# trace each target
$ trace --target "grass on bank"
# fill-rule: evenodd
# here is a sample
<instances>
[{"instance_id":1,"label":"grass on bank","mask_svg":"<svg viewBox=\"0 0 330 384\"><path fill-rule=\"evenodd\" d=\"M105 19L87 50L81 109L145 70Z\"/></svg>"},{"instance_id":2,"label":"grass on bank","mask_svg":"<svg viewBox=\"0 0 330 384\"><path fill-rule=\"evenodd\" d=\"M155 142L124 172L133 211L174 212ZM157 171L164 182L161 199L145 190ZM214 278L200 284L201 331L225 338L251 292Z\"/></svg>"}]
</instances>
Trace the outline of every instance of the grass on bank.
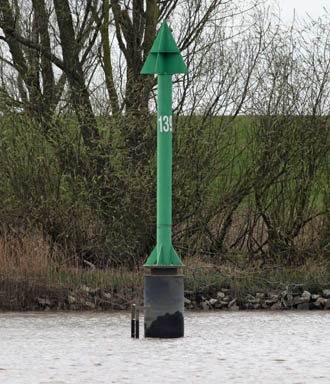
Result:
<instances>
[{"instance_id":1,"label":"grass on bank","mask_svg":"<svg viewBox=\"0 0 330 384\"><path fill-rule=\"evenodd\" d=\"M74 261L58 249L52 249L48 241L38 234L28 234L24 235L1 235L0 240L0 308L1 306L1 297L17 296L17 300L22 300L22 308L28 308L28 299L43 294L48 294L52 296L61 295L65 291L78 289L83 285L93 288L99 288L117 295L128 302L143 298L143 267L131 272L125 268L109 269L94 269L89 266L83 268L74 265ZM238 263L210 264L202 258L195 257L184 259L185 290L189 292L190 297L196 297L212 295L221 289L227 289L235 297L242 298L248 293L253 294L260 292L275 292L284 288L289 284L302 284L313 293L330 286L330 262L323 260L310 260L298 267L291 267L280 265L265 265L261 267L256 264L242 265Z\"/></svg>"}]
</instances>

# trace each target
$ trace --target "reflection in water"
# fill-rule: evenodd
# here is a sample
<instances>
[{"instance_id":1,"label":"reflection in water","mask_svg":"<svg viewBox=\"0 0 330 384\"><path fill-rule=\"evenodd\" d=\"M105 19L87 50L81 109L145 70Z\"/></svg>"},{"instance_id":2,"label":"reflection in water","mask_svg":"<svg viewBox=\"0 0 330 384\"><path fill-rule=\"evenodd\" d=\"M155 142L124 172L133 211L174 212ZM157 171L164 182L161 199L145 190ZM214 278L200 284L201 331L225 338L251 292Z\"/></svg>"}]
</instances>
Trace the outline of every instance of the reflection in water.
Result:
<instances>
[{"instance_id":1,"label":"reflection in water","mask_svg":"<svg viewBox=\"0 0 330 384\"><path fill-rule=\"evenodd\" d=\"M24 314L10 313L0 314L0 383L9 384L69 384L134 383L138 384L155 383L240 383L277 383L329 383L330 357L329 341L330 333L330 312L225 312L185 313L185 338L177 339L130 339L130 313L120 313L30 313Z\"/></svg>"}]
</instances>

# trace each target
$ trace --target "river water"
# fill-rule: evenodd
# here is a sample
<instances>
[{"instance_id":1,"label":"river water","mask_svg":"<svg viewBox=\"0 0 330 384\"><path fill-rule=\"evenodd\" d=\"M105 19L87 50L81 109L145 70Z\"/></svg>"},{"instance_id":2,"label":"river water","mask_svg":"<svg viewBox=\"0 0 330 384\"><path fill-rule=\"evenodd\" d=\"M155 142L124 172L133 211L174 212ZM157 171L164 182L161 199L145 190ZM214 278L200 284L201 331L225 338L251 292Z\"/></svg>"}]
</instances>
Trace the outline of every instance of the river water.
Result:
<instances>
[{"instance_id":1,"label":"river water","mask_svg":"<svg viewBox=\"0 0 330 384\"><path fill-rule=\"evenodd\" d=\"M330 383L330 312L243 312L185 312L185 337L180 339L143 339L143 323L140 327L142 339L130 339L130 313L116 313L0 313L0 384L74 384L132 383L136 384L157 383L221 383L240 384L255 383L297 384Z\"/></svg>"}]
</instances>

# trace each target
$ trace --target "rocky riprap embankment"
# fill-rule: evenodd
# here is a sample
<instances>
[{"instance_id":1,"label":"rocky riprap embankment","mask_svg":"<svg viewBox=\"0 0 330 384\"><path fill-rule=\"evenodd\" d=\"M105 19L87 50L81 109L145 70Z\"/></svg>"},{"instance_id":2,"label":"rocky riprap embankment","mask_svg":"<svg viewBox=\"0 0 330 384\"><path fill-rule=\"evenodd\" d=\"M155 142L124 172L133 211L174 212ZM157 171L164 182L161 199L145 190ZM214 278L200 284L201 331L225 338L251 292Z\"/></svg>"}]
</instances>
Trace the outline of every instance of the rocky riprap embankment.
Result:
<instances>
[{"instance_id":1,"label":"rocky riprap embankment","mask_svg":"<svg viewBox=\"0 0 330 384\"><path fill-rule=\"evenodd\" d=\"M65 294L58 297L49 295L40 295L34 299L35 307L30 309L39 310L125 310L130 307L130 303L119 294L105 290L101 288L93 288L83 285L79 288L74 290L68 290Z\"/></svg>"},{"instance_id":2,"label":"rocky riprap embankment","mask_svg":"<svg viewBox=\"0 0 330 384\"><path fill-rule=\"evenodd\" d=\"M185 292L185 309L220 310L229 310L233 311L242 310L287 310L291 309L306 310L326 310L330 309L330 289L324 289L316 294L304 289L303 285L288 285L285 289L270 293L259 292L253 295L248 293L245 297L239 298L232 296L229 289L222 289L215 294L209 297L202 294L194 294L190 291Z\"/></svg>"},{"instance_id":3,"label":"rocky riprap embankment","mask_svg":"<svg viewBox=\"0 0 330 384\"><path fill-rule=\"evenodd\" d=\"M193 310L227 310L231 311L246 310L290 310L294 309L303 310L326 310L330 309L330 288L321 290L316 293L308 291L301 285L293 284L287 286L285 289L266 292L260 292L236 297L232 294L230 289L222 289L212 295L200 292L185 291L185 308ZM133 298L133 295L124 292L121 294L117 292L107 291L101 288L93 288L83 285L80 287L72 290L66 289L59 292L55 290L46 292L42 294L33 295L33 291L29 293L29 299L15 295L7 296L7 304L0 303L1 309L18 310L125 310L129 309L132 303L143 305L142 298Z\"/></svg>"}]
</instances>

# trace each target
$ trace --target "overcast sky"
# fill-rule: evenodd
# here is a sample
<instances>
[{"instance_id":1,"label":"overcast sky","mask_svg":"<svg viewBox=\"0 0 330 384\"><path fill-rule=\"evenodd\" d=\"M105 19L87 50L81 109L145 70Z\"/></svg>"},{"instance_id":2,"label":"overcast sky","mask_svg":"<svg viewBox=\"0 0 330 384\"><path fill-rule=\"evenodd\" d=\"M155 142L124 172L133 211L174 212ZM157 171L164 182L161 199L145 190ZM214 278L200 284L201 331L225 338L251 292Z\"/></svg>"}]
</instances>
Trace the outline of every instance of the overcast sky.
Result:
<instances>
[{"instance_id":1,"label":"overcast sky","mask_svg":"<svg viewBox=\"0 0 330 384\"><path fill-rule=\"evenodd\" d=\"M330 11L330 0L277 0L280 7L282 16L286 19L292 20L293 15L295 9L297 17L302 18L306 17L306 13L310 15L313 18L317 18L326 12L324 9L325 7L329 13Z\"/></svg>"}]
</instances>

